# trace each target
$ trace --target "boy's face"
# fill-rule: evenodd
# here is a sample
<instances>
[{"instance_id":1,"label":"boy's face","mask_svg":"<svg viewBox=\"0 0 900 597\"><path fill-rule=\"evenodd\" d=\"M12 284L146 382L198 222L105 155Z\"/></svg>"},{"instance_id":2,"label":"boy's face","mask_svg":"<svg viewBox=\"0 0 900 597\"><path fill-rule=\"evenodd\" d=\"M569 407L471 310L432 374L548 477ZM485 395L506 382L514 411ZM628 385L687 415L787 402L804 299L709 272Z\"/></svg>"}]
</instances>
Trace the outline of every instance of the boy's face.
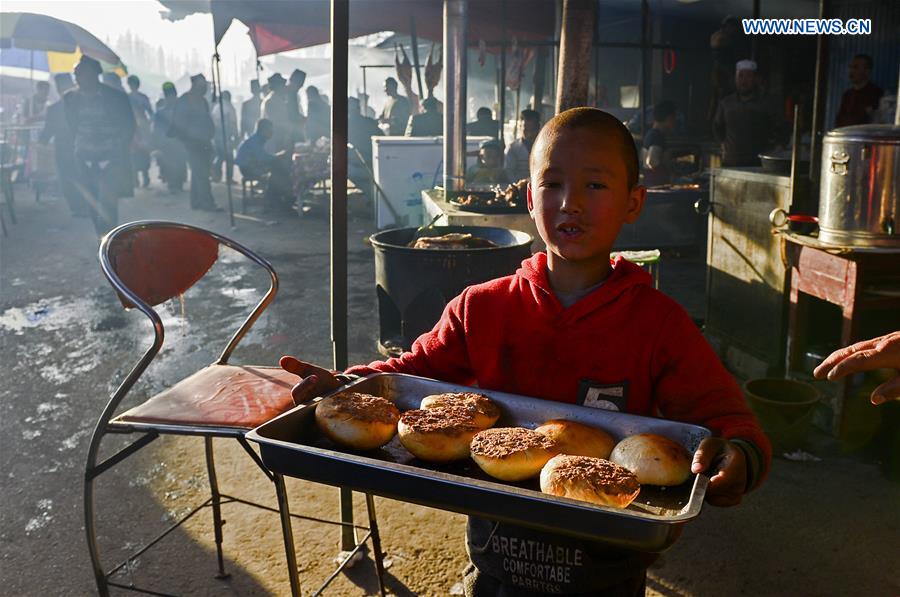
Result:
<instances>
[{"instance_id":1,"label":"boy's face","mask_svg":"<svg viewBox=\"0 0 900 597\"><path fill-rule=\"evenodd\" d=\"M608 263L610 250L623 224L635 222L640 214L646 192L642 186L629 187L628 174L619 144L604 139L596 132L586 129L564 129L553 137L543 139L534 147L534 165L527 195L528 209L540 235L546 244L549 259L560 258L566 261Z\"/></svg>"}]
</instances>

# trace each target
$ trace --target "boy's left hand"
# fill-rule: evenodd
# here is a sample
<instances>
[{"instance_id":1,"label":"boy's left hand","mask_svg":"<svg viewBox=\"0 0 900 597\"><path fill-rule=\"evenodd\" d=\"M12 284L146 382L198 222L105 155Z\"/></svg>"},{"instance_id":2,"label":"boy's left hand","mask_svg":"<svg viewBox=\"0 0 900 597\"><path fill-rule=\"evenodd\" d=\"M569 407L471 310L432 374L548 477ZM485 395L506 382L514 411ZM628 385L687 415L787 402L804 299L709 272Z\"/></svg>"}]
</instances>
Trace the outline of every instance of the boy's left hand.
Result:
<instances>
[{"instance_id":1,"label":"boy's left hand","mask_svg":"<svg viewBox=\"0 0 900 597\"><path fill-rule=\"evenodd\" d=\"M737 505L746 491L747 480L746 457L741 449L724 438L712 437L703 440L694 455L691 470L693 474L705 472L711 478L706 494L706 501L713 505L725 507Z\"/></svg>"}]
</instances>

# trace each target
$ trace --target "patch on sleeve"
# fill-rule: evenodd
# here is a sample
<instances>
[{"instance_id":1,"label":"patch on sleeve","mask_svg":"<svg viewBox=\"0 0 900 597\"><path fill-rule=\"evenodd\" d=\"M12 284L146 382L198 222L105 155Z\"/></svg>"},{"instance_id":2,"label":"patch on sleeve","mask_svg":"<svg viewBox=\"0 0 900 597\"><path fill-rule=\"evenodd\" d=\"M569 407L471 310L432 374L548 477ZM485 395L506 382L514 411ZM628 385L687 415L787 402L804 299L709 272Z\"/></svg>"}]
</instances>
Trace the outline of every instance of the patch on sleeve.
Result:
<instances>
[{"instance_id":1,"label":"patch on sleeve","mask_svg":"<svg viewBox=\"0 0 900 597\"><path fill-rule=\"evenodd\" d=\"M628 387L629 383L627 380L616 383L602 383L586 379L582 379L579 383L579 391L577 404L588 407L614 411L625 411L628 398Z\"/></svg>"}]
</instances>

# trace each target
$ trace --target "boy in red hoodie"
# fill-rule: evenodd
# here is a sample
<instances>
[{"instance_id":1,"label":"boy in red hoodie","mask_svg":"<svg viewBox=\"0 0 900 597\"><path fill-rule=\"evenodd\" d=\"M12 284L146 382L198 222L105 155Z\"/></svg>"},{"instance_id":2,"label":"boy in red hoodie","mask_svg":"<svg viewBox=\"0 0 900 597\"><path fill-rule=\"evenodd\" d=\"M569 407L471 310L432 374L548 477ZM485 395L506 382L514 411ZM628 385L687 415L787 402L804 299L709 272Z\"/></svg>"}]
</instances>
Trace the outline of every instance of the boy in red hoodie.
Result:
<instances>
[{"instance_id":1,"label":"boy in red hoodie","mask_svg":"<svg viewBox=\"0 0 900 597\"><path fill-rule=\"evenodd\" d=\"M399 372L500 391L699 424L710 428L716 436L703 441L694 455L691 471L712 476L705 499L713 505L732 506L762 480L771 458L771 446L747 406L737 383L726 371L685 311L674 301L652 287L649 274L619 257L612 263L608 256L622 225L638 219L647 190L638 185L638 159L633 140L625 127L610 114L591 108L576 108L559 114L545 125L532 147L528 209L548 250L528 258L514 275L467 288L449 303L434 329L418 338L410 351L397 358L348 369L345 375ZM593 543L470 517L466 542L472 563L464 575L467 596L556 594L620 596L643 595L647 568L656 555L607 550ZM347 378L290 357L282 357L282 367L304 378L292 391L297 403L339 387Z\"/></svg>"}]
</instances>

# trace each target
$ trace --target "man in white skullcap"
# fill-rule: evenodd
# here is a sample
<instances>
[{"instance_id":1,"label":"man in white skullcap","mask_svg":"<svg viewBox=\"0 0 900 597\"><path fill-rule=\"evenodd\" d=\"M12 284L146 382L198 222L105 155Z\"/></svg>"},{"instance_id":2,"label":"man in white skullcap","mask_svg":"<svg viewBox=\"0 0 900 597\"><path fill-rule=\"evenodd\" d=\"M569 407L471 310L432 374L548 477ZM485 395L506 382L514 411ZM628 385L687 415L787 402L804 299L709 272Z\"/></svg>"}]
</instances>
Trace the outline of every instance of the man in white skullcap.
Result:
<instances>
[{"instance_id":1,"label":"man in white skullcap","mask_svg":"<svg viewBox=\"0 0 900 597\"><path fill-rule=\"evenodd\" d=\"M735 86L735 93L724 97L719 104L713 122L713 131L716 138L722 145L722 166L733 167L760 166L758 155L772 148L782 141L786 123L772 98L765 96L760 89L756 62L749 60L741 60L736 63Z\"/></svg>"}]
</instances>

